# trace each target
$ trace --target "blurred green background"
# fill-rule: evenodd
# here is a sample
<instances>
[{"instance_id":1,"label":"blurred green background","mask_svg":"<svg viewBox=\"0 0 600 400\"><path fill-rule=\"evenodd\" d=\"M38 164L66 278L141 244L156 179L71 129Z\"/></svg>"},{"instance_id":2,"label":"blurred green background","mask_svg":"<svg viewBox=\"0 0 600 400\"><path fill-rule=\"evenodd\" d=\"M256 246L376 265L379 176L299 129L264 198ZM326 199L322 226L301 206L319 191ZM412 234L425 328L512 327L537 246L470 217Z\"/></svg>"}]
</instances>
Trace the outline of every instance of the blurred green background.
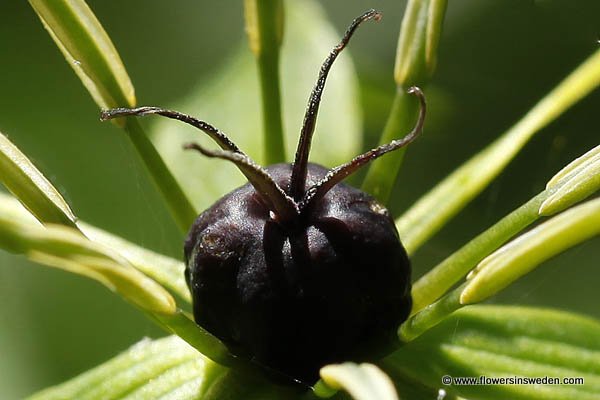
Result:
<instances>
[{"instance_id":1,"label":"blurred green background","mask_svg":"<svg viewBox=\"0 0 600 400\"><path fill-rule=\"evenodd\" d=\"M398 215L451 170L518 120L529 108L600 45L600 2L563 0L463 0L449 3L440 49L438 69L431 85L425 89L431 107L425 134L409 151L389 209ZM0 6L0 131L8 135L58 187L80 218L156 251L180 258L182 238L122 131L98 121L98 110L26 1L4 1ZM93 281L26 262L21 258L0 251L0 399L19 398L81 372L105 360L145 336L156 337L164 334L135 309ZM181 1L171 3L135 0L125 2L88 0L117 47L136 88L139 103L174 107L191 89L219 74L220 67L245 39L241 2ZM540 191L554 172L600 142L600 91L596 91L535 137L494 183L413 258L416 277L468 240ZM331 0L320 1L337 32L342 32L353 17L372 6L385 13L382 22L358 33L349 47L360 84L360 103L363 109L364 148L375 143L385 121L394 90L392 73L398 30L405 3L392 0ZM492 300L499 303L545 305L600 317L597 289L600 284L600 240L596 238L552 260ZM317 71L318 65L306 65L307 71ZM345 132L320 132L316 134L341 135ZM258 93L239 93L258 98Z\"/></svg>"}]
</instances>

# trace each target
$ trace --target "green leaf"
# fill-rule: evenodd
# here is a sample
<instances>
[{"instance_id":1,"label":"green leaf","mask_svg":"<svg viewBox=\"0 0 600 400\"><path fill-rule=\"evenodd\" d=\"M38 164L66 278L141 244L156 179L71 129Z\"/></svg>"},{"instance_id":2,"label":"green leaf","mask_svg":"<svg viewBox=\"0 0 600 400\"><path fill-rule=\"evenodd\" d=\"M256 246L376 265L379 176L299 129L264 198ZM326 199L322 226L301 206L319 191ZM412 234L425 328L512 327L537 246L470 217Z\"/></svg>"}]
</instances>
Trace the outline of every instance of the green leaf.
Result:
<instances>
[{"instance_id":1,"label":"green leaf","mask_svg":"<svg viewBox=\"0 0 600 400\"><path fill-rule=\"evenodd\" d=\"M563 183L565 181L580 173L580 171L588 166L600 158L600 145L587 152L583 155L574 160L562 169L551 178L547 183L546 188L551 188Z\"/></svg>"},{"instance_id":2,"label":"green leaf","mask_svg":"<svg viewBox=\"0 0 600 400\"><path fill-rule=\"evenodd\" d=\"M412 314L418 312L435 301L458 282L483 259L498 248L512 237L520 232L539 218L538 208L551 191L546 190L531 199L504 217L492 226L468 242L418 279L413 285L412 290L413 303Z\"/></svg>"},{"instance_id":3,"label":"green leaf","mask_svg":"<svg viewBox=\"0 0 600 400\"><path fill-rule=\"evenodd\" d=\"M401 340L408 342L435 326L464 305L482 301L492 296L551 257L600 233L600 197L573 208L553 218L507 244L480 262L467 278L467 282L446 294L436 301L419 311L402 324L399 330ZM451 275L463 270L459 263L446 265L447 271L438 271L436 278L446 274ZM527 203L530 214L535 202L536 198ZM431 288L438 292L438 288L434 282ZM473 254L465 254L466 259L470 258ZM451 286L445 284L440 282L440 286Z\"/></svg>"},{"instance_id":4,"label":"green leaf","mask_svg":"<svg viewBox=\"0 0 600 400\"><path fill-rule=\"evenodd\" d=\"M255 160L264 160L261 129L259 91L256 67L251 53L244 43L225 65L217 68L212 81L199 83L188 98L179 105L170 107L196 116L224 130L238 146ZM286 148L289 161L294 153L309 94L316 80L321 63L341 37L331 26L319 4L314 1L289 1L285 3L286 9L286 30L281 59L282 91ZM361 133L361 115L359 107L356 76L347 54L342 54L333 67L324 93L311 154L311 160L329 167L348 161L359 152ZM181 147L184 142L195 141L209 148L215 144L200 133L170 120L163 120L153 126L154 142L181 184L198 209L205 209L222 195L245 182L244 178L234 166L220 160L209 160L197 154L184 153ZM375 23L368 29L378 29Z\"/></svg>"},{"instance_id":5,"label":"green leaf","mask_svg":"<svg viewBox=\"0 0 600 400\"><path fill-rule=\"evenodd\" d=\"M548 259L571 247L600 234L600 197L572 208L554 217L505 245L479 263L467 278L467 284L460 297L461 304L469 304L482 301L495 294Z\"/></svg>"},{"instance_id":6,"label":"green leaf","mask_svg":"<svg viewBox=\"0 0 600 400\"><path fill-rule=\"evenodd\" d=\"M183 264L134 245L124 240L85 223L80 224L86 235L90 235L91 240L70 228L53 225L42 227L14 198L0 193L0 247L12 252L25 254L33 261L58 268L97 280L146 312L147 316L168 332L175 333L199 350L207 357L224 365L231 365L236 363L226 347L216 338L198 325L186 314L176 308L175 301L164 288L144 274L158 278L165 282L184 298L189 299L189 291L183 281Z\"/></svg>"},{"instance_id":7,"label":"green leaf","mask_svg":"<svg viewBox=\"0 0 600 400\"><path fill-rule=\"evenodd\" d=\"M534 134L558 117L570 107L588 94L600 84L600 50L597 50L534 107L518 122L499 138L457 169L419 200L395 222L407 251L411 254L488 185L514 157Z\"/></svg>"},{"instance_id":8,"label":"green leaf","mask_svg":"<svg viewBox=\"0 0 600 400\"><path fill-rule=\"evenodd\" d=\"M40 18L44 26L65 57L68 63L79 77L100 108L111 108L121 106L134 106L136 101L133 86L118 53L106 32L84 0L29 0L31 5Z\"/></svg>"},{"instance_id":9,"label":"green leaf","mask_svg":"<svg viewBox=\"0 0 600 400\"><path fill-rule=\"evenodd\" d=\"M83 0L30 0L31 5L40 18L46 29L93 98L101 109L120 107L134 107L136 102L133 86L118 53L106 32L92 11ZM148 170L154 182L163 195L177 223L185 233L197 215L197 214L144 132L136 120L114 119L117 124L126 129L133 144Z\"/></svg>"},{"instance_id":10,"label":"green leaf","mask_svg":"<svg viewBox=\"0 0 600 400\"><path fill-rule=\"evenodd\" d=\"M191 302L191 296L184 279L184 273L185 265L181 261L170 258L134 244L101 229L79 220L76 225L82 230L86 237L111 249L127 260L131 265L151 278L167 287L187 302ZM36 225L36 219L12 196L0 193L0 215L12 220L18 220L28 224Z\"/></svg>"},{"instance_id":11,"label":"green leaf","mask_svg":"<svg viewBox=\"0 0 600 400\"><path fill-rule=\"evenodd\" d=\"M423 85L431 76L435 68L437 57L437 48L441 35L443 20L448 0L410 0L407 5L405 13L402 21L398 44L394 74L395 79L398 86L405 89L414 85Z\"/></svg>"},{"instance_id":12,"label":"green leaf","mask_svg":"<svg viewBox=\"0 0 600 400\"><path fill-rule=\"evenodd\" d=\"M79 230L59 225L49 224L44 227L28 219L15 219L14 216L0 211L0 247L8 251L25 255L30 259L36 262L65 270L97 280L111 290L117 292L129 301L143 309L152 312L163 314L169 314L175 312L175 302L171 295L161 286L134 268L122 257L112 250L100 244L92 242L82 235Z\"/></svg>"},{"instance_id":13,"label":"green leaf","mask_svg":"<svg viewBox=\"0 0 600 400\"><path fill-rule=\"evenodd\" d=\"M439 42L441 37L443 22L447 6L447 0L430 0L430 5L428 10L427 25L425 48L425 63L429 76L431 76L437 64L437 57Z\"/></svg>"},{"instance_id":14,"label":"green leaf","mask_svg":"<svg viewBox=\"0 0 600 400\"><path fill-rule=\"evenodd\" d=\"M600 189L600 146L598 146L581 157L575 160L562 170L549 181L547 187L550 188L557 188L556 192L549 197L540 205L539 212L540 215L548 216L564 210L579 201L589 196Z\"/></svg>"},{"instance_id":15,"label":"green leaf","mask_svg":"<svg viewBox=\"0 0 600 400\"><path fill-rule=\"evenodd\" d=\"M125 258L137 269L175 293L188 303L191 303L191 295L184 278L184 272L185 266L183 262L160 254L132 243L120 237L79 220L78 225L87 237L94 241L102 244L116 251Z\"/></svg>"},{"instance_id":16,"label":"green leaf","mask_svg":"<svg viewBox=\"0 0 600 400\"><path fill-rule=\"evenodd\" d=\"M27 209L41 222L59 224L76 228L76 218L69 206L60 193L33 164L7 137L0 133L0 180L12 194L16 196Z\"/></svg>"},{"instance_id":17,"label":"green leaf","mask_svg":"<svg viewBox=\"0 0 600 400\"><path fill-rule=\"evenodd\" d=\"M215 370L225 370L205 358L193 348L176 336L155 340L144 339L113 359L60 385L46 389L32 396L29 400L80 399L119 399L150 398L181 399L198 399L218 376Z\"/></svg>"},{"instance_id":18,"label":"green leaf","mask_svg":"<svg viewBox=\"0 0 600 400\"><path fill-rule=\"evenodd\" d=\"M264 376L248 370L239 371L228 369L212 362L175 335L157 340L144 339L116 357L64 383L44 390L30 397L29 400L43 400L74 399L83 400L126 399L213 400L241 399L248 400L283 399L298 399L309 400L314 398L310 392L303 396L307 388L286 384L278 385L266 380Z\"/></svg>"},{"instance_id":19,"label":"green leaf","mask_svg":"<svg viewBox=\"0 0 600 400\"><path fill-rule=\"evenodd\" d=\"M389 377L375 365L366 363L360 364L349 363L327 365L320 370L320 374L324 382L329 386L336 389L342 389L348 392L355 400L399 400L393 383Z\"/></svg>"},{"instance_id":20,"label":"green leaf","mask_svg":"<svg viewBox=\"0 0 600 400\"><path fill-rule=\"evenodd\" d=\"M587 197L600 188L600 145L572 162L556 174L549 182L546 189L471 240L462 247L429 271L414 284L412 289L413 301L413 314L435 301L471 270L474 266L516 234L538 219L542 215L547 215L566 208Z\"/></svg>"},{"instance_id":21,"label":"green leaf","mask_svg":"<svg viewBox=\"0 0 600 400\"><path fill-rule=\"evenodd\" d=\"M397 375L411 378L433 387L442 387L450 393L460 395L472 400L489 399L533 400L597 399L600 395L600 321L559 311L520 307L492 306L471 306L457 312L436 327L412 342L408 343L384 361L384 368L393 376ZM584 385L497 385L474 386L444 385L441 378L446 375L453 377L478 377L484 375L488 377L583 377Z\"/></svg>"}]
</instances>

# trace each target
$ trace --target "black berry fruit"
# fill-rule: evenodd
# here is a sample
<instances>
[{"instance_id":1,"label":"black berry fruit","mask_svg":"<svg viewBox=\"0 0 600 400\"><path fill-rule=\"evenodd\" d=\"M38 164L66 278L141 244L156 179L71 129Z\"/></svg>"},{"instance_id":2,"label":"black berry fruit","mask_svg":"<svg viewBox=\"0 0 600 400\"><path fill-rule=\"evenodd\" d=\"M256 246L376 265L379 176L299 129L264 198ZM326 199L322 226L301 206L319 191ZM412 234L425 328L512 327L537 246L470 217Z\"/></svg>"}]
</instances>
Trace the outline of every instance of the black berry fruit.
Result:
<instances>
[{"instance_id":1,"label":"black berry fruit","mask_svg":"<svg viewBox=\"0 0 600 400\"><path fill-rule=\"evenodd\" d=\"M341 41L332 51L322 66L317 83L311 94L294 163L273 165L265 169L257 165L219 130L204 122L177 112L151 107L103 111L103 120L128 115L157 114L187 122L204 131L218 143L222 150L209 150L192 143L184 147L200 151L207 156L225 159L235 163L250 182L227 194L196 219L185 242L186 280L192 293L195 321L225 342L232 352L297 380L310 383L316 380L319 368L327 363L361 359L385 354L395 344L397 327L408 317L411 307L410 263L388 211L371 196L340 182L369 161L408 144L421 132L425 114L425 99L420 89L413 87L408 91L418 96L421 106L417 123L411 132L403 138L373 149L332 170L307 162L321 96L329 69L360 23L371 18L379 19L380 14L371 10L354 20Z\"/></svg>"}]
</instances>

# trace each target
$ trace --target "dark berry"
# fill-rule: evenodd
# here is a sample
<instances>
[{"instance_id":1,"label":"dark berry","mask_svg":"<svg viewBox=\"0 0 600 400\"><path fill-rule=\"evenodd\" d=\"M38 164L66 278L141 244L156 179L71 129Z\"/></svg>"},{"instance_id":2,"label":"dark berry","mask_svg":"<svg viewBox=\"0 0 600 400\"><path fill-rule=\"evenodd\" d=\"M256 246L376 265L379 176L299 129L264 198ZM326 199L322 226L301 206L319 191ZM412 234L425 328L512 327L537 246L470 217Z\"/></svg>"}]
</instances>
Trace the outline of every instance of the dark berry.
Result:
<instances>
[{"instance_id":1,"label":"dark berry","mask_svg":"<svg viewBox=\"0 0 600 400\"><path fill-rule=\"evenodd\" d=\"M407 318L411 306L410 289L410 264L387 210L365 193L344 184L338 184L301 216L295 226L286 226L273 220L271 211L250 183L225 196L196 219L185 244L186 278L193 294L195 319L202 326L226 342L235 353L255 358L258 362L303 381L314 381L320 367L328 363L361 357L371 349L368 343L391 344L398 325ZM289 187L292 166L280 163L266 169L280 187ZM306 186L313 186L329 172L321 166L309 164Z\"/></svg>"},{"instance_id":2,"label":"dark berry","mask_svg":"<svg viewBox=\"0 0 600 400\"><path fill-rule=\"evenodd\" d=\"M103 113L103 120L126 115L157 114L187 122L204 131L218 143L223 150L208 150L196 144L187 144L185 148L198 150L206 156L226 159L236 164L249 180L247 184L226 195L201 214L194 223L185 242L186 280L191 291L196 322L226 343L232 352L294 379L309 383L317 380L319 368L328 363L376 358L392 349L397 339L396 329L409 315L411 307L410 263L388 211L371 196L340 181L373 159L404 146L414 140L422 129L425 113L425 101L420 89L413 87L408 91L417 95L421 106L417 123L411 132L403 138L373 149L332 170L307 162L321 96L329 69L360 23L381 15L371 10L353 21L341 42L332 51L323 64L317 83L311 94L294 163L273 165L265 169L257 165L220 131L208 124L185 114L153 107L108 110Z\"/></svg>"}]
</instances>

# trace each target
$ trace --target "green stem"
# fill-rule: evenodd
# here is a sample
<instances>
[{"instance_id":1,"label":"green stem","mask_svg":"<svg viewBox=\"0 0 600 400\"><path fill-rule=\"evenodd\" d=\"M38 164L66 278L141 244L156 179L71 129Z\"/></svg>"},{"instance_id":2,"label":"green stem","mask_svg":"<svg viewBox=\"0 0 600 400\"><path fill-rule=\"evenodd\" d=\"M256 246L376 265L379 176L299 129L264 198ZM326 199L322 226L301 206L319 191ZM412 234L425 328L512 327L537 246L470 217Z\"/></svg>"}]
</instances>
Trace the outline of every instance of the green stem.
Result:
<instances>
[{"instance_id":1,"label":"green stem","mask_svg":"<svg viewBox=\"0 0 600 400\"><path fill-rule=\"evenodd\" d=\"M376 160L371 164L362 186L363 191L371 194L384 204L388 202L392 189L404 157L405 149L404 148ZM396 93L389 116L380 140L381 144L387 143L399 138L399 134L404 134L408 133L414 124L418 109L418 101L404 90L399 88Z\"/></svg>"},{"instance_id":2,"label":"green stem","mask_svg":"<svg viewBox=\"0 0 600 400\"><path fill-rule=\"evenodd\" d=\"M413 286L413 313L418 311L435 300L467 273L472 268L510 238L525 228L541 216L549 216L566 209L589 196L600 189L600 145L577 159L558 172L550 181L545 190L505 217L493 226L472 240L425 275Z\"/></svg>"},{"instance_id":3,"label":"green stem","mask_svg":"<svg viewBox=\"0 0 600 400\"><path fill-rule=\"evenodd\" d=\"M266 165L278 163L285 161L285 156L281 110L279 68L279 55L277 51L277 54L267 55L261 55L257 60L260 73L260 77L262 94L262 107L264 130L264 161Z\"/></svg>"},{"instance_id":4,"label":"green stem","mask_svg":"<svg viewBox=\"0 0 600 400\"><path fill-rule=\"evenodd\" d=\"M551 257L600 233L600 199L592 200L562 213L519 237L490 255L495 250L506 240L538 218L539 208L543 201L554 194L561 187L553 187L536 196L448 258L415 284L416 300L413 312L418 311L400 327L399 334L402 341L409 341L435 325L462 306L485 300L495 294ZM428 304L451 286L476 264L476 269L472 270L465 283L448 293L432 304Z\"/></svg>"},{"instance_id":5,"label":"green stem","mask_svg":"<svg viewBox=\"0 0 600 400\"><path fill-rule=\"evenodd\" d=\"M256 57L259 71L262 99L262 108L264 132L264 163L268 165L285 161L285 151L284 146L280 86L279 61L283 24L283 4L281 0L245 0L245 8L247 29L251 48Z\"/></svg>"},{"instance_id":6,"label":"green stem","mask_svg":"<svg viewBox=\"0 0 600 400\"><path fill-rule=\"evenodd\" d=\"M400 326L398 333L400 340L404 342L408 342L419 336L423 333L436 325L448 316L463 306L460 302L460 297L467 283L465 283L447 294L434 303L428 306L418 313L412 316Z\"/></svg>"},{"instance_id":7,"label":"green stem","mask_svg":"<svg viewBox=\"0 0 600 400\"><path fill-rule=\"evenodd\" d=\"M154 313L147 313L148 317L168 332L177 335L199 351L202 355L223 366L233 366L238 365L242 362L230 354L227 348L221 341L199 326L180 309L175 313L170 315Z\"/></svg>"},{"instance_id":8,"label":"green stem","mask_svg":"<svg viewBox=\"0 0 600 400\"><path fill-rule=\"evenodd\" d=\"M407 133L417 114L417 103L407 95L406 90L411 86L423 86L427 84L435 69L439 40L441 33L443 20L447 4L447 0L410 0L407 4L400 31L394 71L394 77L397 87L396 95L390 113L380 140L380 144L387 143ZM403 149L387 156L374 161L370 167L363 184L362 189L376 197L382 204L387 204L403 160L405 150Z\"/></svg>"},{"instance_id":9,"label":"green stem","mask_svg":"<svg viewBox=\"0 0 600 400\"><path fill-rule=\"evenodd\" d=\"M169 170L157 151L148 138L138 120L134 118L128 118L125 127L134 146L148 170L154 182L162 194L177 224L183 232L187 232L198 214L193 206Z\"/></svg>"},{"instance_id":10,"label":"green stem","mask_svg":"<svg viewBox=\"0 0 600 400\"><path fill-rule=\"evenodd\" d=\"M503 218L494 225L470 241L424 275L414 284L412 289L413 305L412 314L416 313L437 299L471 270L476 264L498 248L509 239L539 218L538 208L554 191L545 190Z\"/></svg>"},{"instance_id":11,"label":"green stem","mask_svg":"<svg viewBox=\"0 0 600 400\"><path fill-rule=\"evenodd\" d=\"M596 198L561 213L510 242L480 262L477 266L467 277L467 285L462 294L460 300L461 304L470 304L483 301L497 293L550 258L570 248L594 237L600 235L600 198Z\"/></svg>"}]
</instances>

